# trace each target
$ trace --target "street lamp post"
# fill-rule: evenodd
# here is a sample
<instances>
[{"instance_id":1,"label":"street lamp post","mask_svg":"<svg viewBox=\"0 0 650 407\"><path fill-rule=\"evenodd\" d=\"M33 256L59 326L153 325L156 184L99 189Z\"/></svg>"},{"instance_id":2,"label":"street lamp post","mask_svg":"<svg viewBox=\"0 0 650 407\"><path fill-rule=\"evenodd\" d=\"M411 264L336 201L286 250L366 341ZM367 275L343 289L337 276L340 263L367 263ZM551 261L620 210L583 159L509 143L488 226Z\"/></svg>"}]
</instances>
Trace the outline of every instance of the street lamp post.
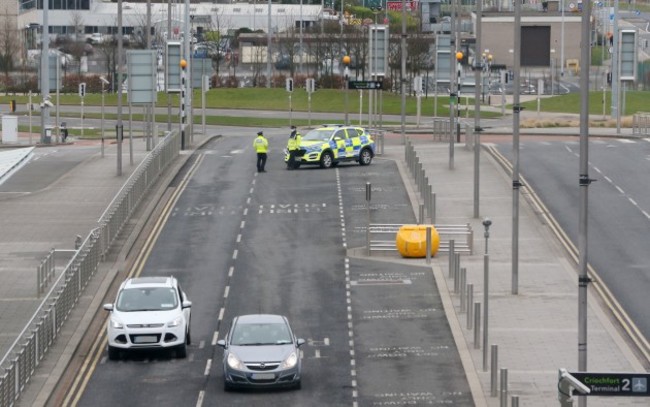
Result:
<instances>
[{"instance_id":1,"label":"street lamp post","mask_svg":"<svg viewBox=\"0 0 650 407\"><path fill-rule=\"evenodd\" d=\"M101 117L101 125L100 123L101 131L101 154L103 158L104 156L104 140L105 142L104 133L105 101L105 85L109 84L109 82L104 76L100 76L100 80L102 84L102 88L101 90L102 94Z\"/></svg>"},{"instance_id":2,"label":"street lamp post","mask_svg":"<svg viewBox=\"0 0 650 407\"><path fill-rule=\"evenodd\" d=\"M489 258L488 249L489 229L492 223L492 222L489 218L485 218L482 223L485 229L484 235L485 239L484 268L484 295L483 338L483 371L487 373L488 367L488 322L489 278Z\"/></svg>"},{"instance_id":3,"label":"street lamp post","mask_svg":"<svg viewBox=\"0 0 650 407\"><path fill-rule=\"evenodd\" d=\"M349 114L348 116L349 108L349 72L350 56L346 55L343 58L343 62L345 66L344 71L344 75L345 109L345 125L349 125Z\"/></svg>"}]
</instances>

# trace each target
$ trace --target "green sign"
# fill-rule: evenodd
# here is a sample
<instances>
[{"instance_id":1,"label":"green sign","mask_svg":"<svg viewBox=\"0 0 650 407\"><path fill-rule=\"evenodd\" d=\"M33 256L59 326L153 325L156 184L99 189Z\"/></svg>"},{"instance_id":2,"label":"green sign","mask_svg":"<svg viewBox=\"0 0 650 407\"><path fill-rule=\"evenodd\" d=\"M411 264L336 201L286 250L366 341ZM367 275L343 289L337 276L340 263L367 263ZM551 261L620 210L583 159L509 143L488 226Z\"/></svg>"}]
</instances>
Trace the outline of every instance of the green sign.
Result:
<instances>
[{"instance_id":1,"label":"green sign","mask_svg":"<svg viewBox=\"0 0 650 407\"><path fill-rule=\"evenodd\" d=\"M591 390L588 396L637 396L646 397L650 396L650 392L648 389L648 383L650 380L650 374L644 373L598 373L576 372L569 373Z\"/></svg>"}]
</instances>

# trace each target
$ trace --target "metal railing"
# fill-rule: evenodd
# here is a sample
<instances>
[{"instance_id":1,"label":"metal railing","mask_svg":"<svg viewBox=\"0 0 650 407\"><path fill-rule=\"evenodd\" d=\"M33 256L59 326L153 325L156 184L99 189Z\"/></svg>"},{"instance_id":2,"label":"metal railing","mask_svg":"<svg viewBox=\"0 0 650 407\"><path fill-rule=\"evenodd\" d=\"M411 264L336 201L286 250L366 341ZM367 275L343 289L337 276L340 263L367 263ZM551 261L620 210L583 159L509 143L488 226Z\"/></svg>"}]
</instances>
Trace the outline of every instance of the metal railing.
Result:
<instances>
[{"instance_id":1,"label":"metal railing","mask_svg":"<svg viewBox=\"0 0 650 407\"><path fill-rule=\"evenodd\" d=\"M454 240L454 252L459 253L473 254L473 231L470 224L463 225L432 225L438 233L440 237L439 253L448 253L450 245L449 241ZM367 236L369 240L367 244L370 253L374 252L397 251L396 242L397 233L403 225L397 224L370 224Z\"/></svg>"},{"instance_id":2,"label":"metal railing","mask_svg":"<svg viewBox=\"0 0 650 407\"><path fill-rule=\"evenodd\" d=\"M650 134L650 113L640 112L633 115L633 123L632 127L634 135L646 135Z\"/></svg>"},{"instance_id":3,"label":"metal railing","mask_svg":"<svg viewBox=\"0 0 650 407\"><path fill-rule=\"evenodd\" d=\"M97 271L101 262L118 235L148 191L162 173L178 155L180 150L180 137L177 131L167 134L135 170L98 221L99 226L92 230L76 251L50 289L29 321L0 362L0 367L5 371L0 377L0 407L13 406L25 388L40 362L55 341L60 330L91 278Z\"/></svg>"},{"instance_id":4,"label":"metal railing","mask_svg":"<svg viewBox=\"0 0 650 407\"><path fill-rule=\"evenodd\" d=\"M371 129L367 129L371 135L376 144L375 149L375 155L384 155L385 136L386 130L373 128Z\"/></svg>"}]
</instances>

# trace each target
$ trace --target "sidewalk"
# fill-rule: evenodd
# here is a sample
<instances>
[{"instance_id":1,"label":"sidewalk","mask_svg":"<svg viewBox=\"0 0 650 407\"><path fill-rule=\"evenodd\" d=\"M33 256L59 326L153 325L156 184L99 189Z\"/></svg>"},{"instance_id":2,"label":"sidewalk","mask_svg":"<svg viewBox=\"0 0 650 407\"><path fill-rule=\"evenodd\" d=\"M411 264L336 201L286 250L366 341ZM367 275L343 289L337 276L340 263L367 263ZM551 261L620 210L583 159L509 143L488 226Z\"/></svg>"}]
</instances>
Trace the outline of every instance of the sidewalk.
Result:
<instances>
[{"instance_id":1,"label":"sidewalk","mask_svg":"<svg viewBox=\"0 0 650 407\"><path fill-rule=\"evenodd\" d=\"M32 153L39 166L52 154L65 154L51 161L64 161L76 153L79 162L41 189L28 192L7 190L7 182L0 193L0 278L0 319L3 328L0 334L0 359L4 356L43 301L44 295L37 296L36 281L36 268L51 249L73 249L76 235L86 238L112 200L147 154L145 139L133 139L133 165L130 164L129 142L125 140L122 146L122 176L117 176L117 145L112 142L106 143L103 158L100 142L74 140L66 145L53 145L33 150L26 139L20 139L15 149L0 150L0 168L9 171L24 162ZM89 284L79 302L60 332L53 348L45 356L21 397L18 406L43 405L74 350L89 317L84 311L104 296L93 294L105 292L118 266L109 263L103 265ZM37 171L31 170L12 175L11 180L16 182L18 176L26 184L44 176ZM182 154L165 174L165 178L176 173L189 154ZM136 217L131 223L136 230L142 221ZM58 259L56 265L64 265L65 259ZM0 181L5 173L0 174Z\"/></svg>"},{"instance_id":2,"label":"sidewalk","mask_svg":"<svg viewBox=\"0 0 650 407\"><path fill-rule=\"evenodd\" d=\"M454 170L449 170L449 146L443 143L412 139L418 156L437 196L436 224L471 224L474 231L474 255L461 255L461 267L467 268L467 283L474 286L474 301L483 303L484 239L483 217L492 219L489 241L489 345L498 345L497 379L502 367L508 370L508 406L513 395L518 395L520 405L530 407L559 406L557 384L558 368L578 371L578 302L577 269L548 227L544 225L522 193L520 200L519 227L519 274L518 295L511 294L512 200L511 179L483 149L480 164L480 219L473 218L473 152L457 143L454 154ZM498 385L496 397L491 397L490 352L488 348L488 371L483 371L482 329L483 323L481 318L481 349L474 349L474 330L467 330L467 314L460 311L460 295L453 293L454 281L448 277L449 263L447 254L432 259L432 268L445 303L446 311L470 384L479 382L484 395L475 395L477 406L500 406ZM642 365L638 362L600 305L591 288L588 297L588 370L592 372L644 372ZM414 212L418 213L419 195L404 160L404 146L386 146L384 157L396 160L411 196ZM647 406L648 399L631 397L623 398L589 397L588 406Z\"/></svg>"}]
</instances>

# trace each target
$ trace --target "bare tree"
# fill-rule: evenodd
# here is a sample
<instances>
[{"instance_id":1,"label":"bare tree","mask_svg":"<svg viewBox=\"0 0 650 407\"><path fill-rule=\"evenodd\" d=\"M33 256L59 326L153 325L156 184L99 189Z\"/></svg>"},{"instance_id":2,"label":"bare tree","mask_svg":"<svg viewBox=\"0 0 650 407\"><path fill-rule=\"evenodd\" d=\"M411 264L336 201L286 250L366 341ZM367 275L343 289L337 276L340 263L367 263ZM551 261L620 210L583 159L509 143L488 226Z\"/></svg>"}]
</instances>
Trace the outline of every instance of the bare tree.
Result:
<instances>
[{"instance_id":1,"label":"bare tree","mask_svg":"<svg viewBox=\"0 0 650 407\"><path fill-rule=\"evenodd\" d=\"M20 49L20 37L17 31L16 24L12 22L12 15L9 14L8 8L5 8L0 17L0 22L2 29L0 29L0 66L5 78L5 83L10 84L10 73L14 68L14 58L19 55Z\"/></svg>"}]
</instances>

